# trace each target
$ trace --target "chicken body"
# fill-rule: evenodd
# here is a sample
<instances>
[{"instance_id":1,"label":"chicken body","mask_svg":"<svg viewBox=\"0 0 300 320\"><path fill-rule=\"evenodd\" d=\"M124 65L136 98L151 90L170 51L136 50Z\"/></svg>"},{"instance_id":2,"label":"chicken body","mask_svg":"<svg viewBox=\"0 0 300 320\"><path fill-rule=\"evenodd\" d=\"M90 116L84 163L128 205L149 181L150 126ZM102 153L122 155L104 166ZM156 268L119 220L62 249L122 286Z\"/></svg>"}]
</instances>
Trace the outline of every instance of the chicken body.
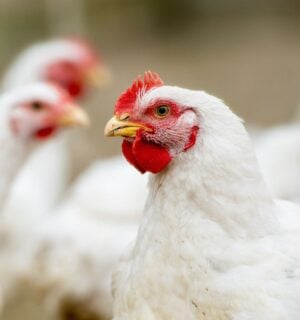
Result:
<instances>
[{"instance_id":1,"label":"chicken body","mask_svg":"<svg viewBox=\"0 0 300 320\"><path fill-rule=\"evenodd\" d=\"M30 251L31 257L30 262L19 274L20 279L25 280L30 287L32 292L36 292L40 302L43 306L43 313L51 319L56 319L62 317L66 304L70 303L74 312L77 304L81 306L82 313L93 319L111 319L112 313L111 274L113 268L130 242L134 240L137 228L136 221L127 220L125 215L120 223L120 217L100 216L96 217L82 215L78 210L49 216L40 223L38 231L32 239ZM35 305L37 303L34 299L31 304Z\"/></svg>"},{"instance_id":2,"label":"chicken body","mask_svg":"<svg viewBox=\"0 0 300 320\"><path fill-rule=\"evenodd\" d=\"M110 319L112 315L111 272L130 242L135 238L140 217L140 211L145 200L145 192L146 186L140 187L147 179L128 166L124 160L119 157L100 161L92 166L77 179L66 198L56 210L40 219L36 219L35 228L29 227L30 233L26 237L28 241L21 254L27 256L26 260L22 261L22 266L14 275L18 290L13 289L10 300L15 299L17 294L22 291L22 287L28 287L21 296L22 300L31 292L31 299L27 299L27 308L29 304L31 310L36 310L37 300L42 306L40 312L49 319L65 318L63 315L67 304L70 312L75 312L77 305L81 306L82 313L97 319ZM123 198L115 198L114 193L123 194ZM116 181L121 178L123 182L117 185ZM127 181L131 181L132 185L128 188ZM127 211L127 202L134 205L128 205ZM116 203L112 208L111 203ZM6 309L6 314L10 311Z\"/></svg>"}]
</instances>

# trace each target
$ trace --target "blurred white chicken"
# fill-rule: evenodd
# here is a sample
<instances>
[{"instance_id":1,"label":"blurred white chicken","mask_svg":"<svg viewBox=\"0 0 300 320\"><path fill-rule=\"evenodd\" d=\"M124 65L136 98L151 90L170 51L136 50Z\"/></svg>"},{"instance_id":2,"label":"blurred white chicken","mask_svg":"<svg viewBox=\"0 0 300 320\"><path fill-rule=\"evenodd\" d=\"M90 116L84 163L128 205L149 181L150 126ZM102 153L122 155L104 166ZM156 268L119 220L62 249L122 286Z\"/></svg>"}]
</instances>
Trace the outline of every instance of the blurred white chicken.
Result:
<instances>
[{"instance_id":1,"label":"blurred white chicken","mask_svg":"<svg viewBox=\"0 0 300 320\"><path fill-rule=\"evenodd\" d=\"M20 284L27 288L24 297L30 294L35 298L29 301L33 309L38 304L43 307L40 316L45 316L51 319L69 319L65 313L72 313L72 319L110 319L112 315L111 274L113 268L130 242L134 240L137 228L136 217L116 216L116 211L111 215L105 213L94 216L86 216L75 206L71 211L60 212L56 215L49 215L47 219L43 219L39 224L30 240L31 244L27 248L32 258L29 263L22 266L19 273L14 277L20 289Z\"/></svg>"},{"instance_id":2,"label":"blurred white chicken","mask_svg":"<svg viewBox=\"0 0 300 320\"><path fill-rule=\"evenodd\" d=\"M7 72L3 80L3 90L21 86L25 84L42 80L51 82L60 86L69 92L69 94L75 98L82 96L87 90L88 85L105 79L105 69L90 44L78 39L58 39L37 44L22 52ZM59 200L68 183L70 175L71 161L68 146L64 137L60 136L45 145L32 155L22 170L15 184L10 198L5 209L13 214L17 214L22 211L31 215L34 217L52 209Z\"/></svg>"},{"instance_id":3,"label":"blurred white chicken","mask_svg":"<svg viewBox=\"0 0 300 320\"><path fill-rule=\"evenodd\" d=\"M262 170L263 175L272 193L277 197L299 203L300 205L300 124L297 122L293 122L288 124L275 127L270 129L264 130L256 137L255 142L258 160Z\"/></svg>"},{"instance_id":4,"label":"blurred white chicken","mask_svg":"<svg viewBox=\"0 0 300 320\"><path fill-rule=\"evenodd\" d=\"M26 85L22 87L11 90L1 96L0 101L0 118L1 124L0 137L2 149L0 160L1 175L0 186L0 201L1 213L0 236L1 240L0 261L0 283L1 289L6 288L5 282L9 280L8 274L18 265L14 263L15 257L22 256L22 251L15 255L15 250L11 250L14 245L17 235L16 228L24 228L27 220L22 215L23 211L19 213L19 217L14 217L12 222L10 212L8 214L3 207L6 199L11 189L11 185L19 170L21 165L26 159L33 147L41 146L37 141L45 141L54 136L59 129L66 126L70 126L83 125L87 123L88 119L84 111L74 104L73 100L65 90L51 84L37 82L37 83ZM21 244L26 241L26 238L21 238ZM21 221L25 222L23 225Z\"/></svg>"},{"instance_id":5,"label":"blurred white chicken","mask_svg":"<svg viewBox=\"0 0 300 320\"><path fill-rule=\"evenodd\" d=\"M143 176L139 174L132 168L127 165L123 157L116 156L111 158L94 162L91 166L80 175L72 186L68 194L59 206L58 211L62 214L66 212L79 212L84 216L91 216L101 221L104 215L121 222L125 219L134 219L138 222L147 194L147 174ZM130 180L130 185L127 184Z\"/></svg>"},{"instance_id":6,"label":"blurred white chicken","mask_svg":"<svg viewBox=\"0 0 300 320\"><path fill-rule=\"evenodd\" d=\"M19 301L26 300L26 309L28 314L47 319L69 319L71 313L73 319L110 319L112 315L112 302L110 278L112 269L129 243L134 240L142 207L141 203L145 201L146 187L140 188L140 176L134 169L127 166L123 159L117 158L103 160L93 166L82 176L78 178L65 201L53 213L36 220L34 226L27 226L26 245L22 244L22 251L14 255L14 264L19 266L14 271L11 277L10 289L6 296L3 319L10 319L8 315L11 311L14 301L20 313L15 313L15 318L20 319L24 311ZM130 190L123 189L130 180ZM124 184L115 183L119 179L123 180ZM18 235L26 235L23 230ZM35 308L39 305L39 313Z\"/></svg>"}]
</instances>

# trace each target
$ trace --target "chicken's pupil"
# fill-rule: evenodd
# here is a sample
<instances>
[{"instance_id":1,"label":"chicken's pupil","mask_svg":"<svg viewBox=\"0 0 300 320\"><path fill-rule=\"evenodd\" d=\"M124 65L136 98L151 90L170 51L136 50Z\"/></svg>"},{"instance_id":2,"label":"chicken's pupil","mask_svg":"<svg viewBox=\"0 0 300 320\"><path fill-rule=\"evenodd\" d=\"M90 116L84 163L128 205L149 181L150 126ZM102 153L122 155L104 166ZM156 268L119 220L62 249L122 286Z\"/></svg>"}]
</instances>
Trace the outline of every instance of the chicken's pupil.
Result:
<instances>
[{"instance_id":1,"label":"chicken's pupil","mask_svg":"<svg viewBox=\"0 0 300 320\"><path fill-rule=\"evenodd\" d=\"M35 101L31 104L32 108L32 109L37 110L41 110L42 108L42 104L40 102L36 101Z\"/></svg>"},{"instance_id":2,"label":"chicken's pupil","mask_svg":"<svg viewBox=\"0 0 300 320\"><path fill-rule=\"evenodd\" d=\"M159 108L158 106L157 112L159 116L163 116L167 114L169 109L167 106L160 106Z\"/></svg>"}]
</instances>

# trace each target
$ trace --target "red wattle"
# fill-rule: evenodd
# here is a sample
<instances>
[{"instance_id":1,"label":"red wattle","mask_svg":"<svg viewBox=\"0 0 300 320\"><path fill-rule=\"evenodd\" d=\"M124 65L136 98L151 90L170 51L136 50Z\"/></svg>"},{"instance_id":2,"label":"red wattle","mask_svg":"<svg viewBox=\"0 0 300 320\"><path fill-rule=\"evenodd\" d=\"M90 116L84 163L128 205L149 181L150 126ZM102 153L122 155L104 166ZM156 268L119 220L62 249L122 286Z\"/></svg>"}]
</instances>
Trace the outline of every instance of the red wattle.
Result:
<instances>
[{"instance_id":1,"label":"red wattle","mask_svg":"<svg viewBox=\"0 0 300 320\"><path fill-rule=\"evenodd\" d=\"M172 158L167 150L159 145L154 143L148 142L142 139L140 135L138 134L133 143L126 140L123 141L122 148L123 153L128 162L137 168L141 173L145 173L147 171L154 173L157 173L163 170L170 162Z\"/></svg>"},{"instance_id":2,"label":"red wattle","mask_svg":"<svg viewBox=\"0 0 300 320\"><path fill-rule=\"evenodd\" d=\"M128 162L132 165L138 170L142 173L145 173L145 170L141 169L135 159L135 157L133 153L133 142L129 142L128 140L124 139L122 145L122 150L123 154Z\"/></svg>"},{"instance_id":3,"label":"red wattle","mask_svg":"<svg viewBox=\"0 0 300 320\"><path fill-rule=\"evenodd\" d=\"M39 129L35 134L35 136L36 138L41 140L46 139L53 135L55 131L55 128L53 127L44 127L46 128Z\"/></svg>"},{"instance_id":4,"label":"red wattle","mask_svg":"<svg viewBox=\"0 0 300 320\"><path fill-rule=\"evenodd\" d=\"M76 98L82 95L83 91L83 88L81 84L76 82L70 82L66 87L66 89L71 96Z\"/></svg>"}]
</instances>

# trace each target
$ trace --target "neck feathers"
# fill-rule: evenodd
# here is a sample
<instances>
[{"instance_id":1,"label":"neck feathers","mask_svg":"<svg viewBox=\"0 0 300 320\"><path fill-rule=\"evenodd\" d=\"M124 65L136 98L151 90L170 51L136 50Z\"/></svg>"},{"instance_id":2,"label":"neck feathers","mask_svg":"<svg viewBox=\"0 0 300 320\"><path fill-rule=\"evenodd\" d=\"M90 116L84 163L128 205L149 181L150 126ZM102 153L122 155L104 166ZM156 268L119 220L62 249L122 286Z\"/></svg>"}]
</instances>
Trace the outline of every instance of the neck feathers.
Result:
<instances>
[{"instance_id":1,"label":"neck feathers","mask_svg":"<svg viewBox=\"0 0 300 320\"><path fill-rule=\"evenodd\" d=\"M178 216L192 220L195 216L207 219L218 225L227 233L234 237L251 237L260 236L276 228L274 214L273 201L266 188L260 173L255 155L249 137L240 121L236 122L234 128L225 128L221 126L216 126L214 131L211 127L209 134L203 125L199 132L197 144L189 151L179 155L167 169L158 175L152 177L150 184L150 191L146 211L155 218L163 219L165 223L178 223ZM227 129L227 137L217 130ZM228 132L232 135L232 139L228 139Z\"/></svg>"},{"instance_id":2,"label":"neck feathers","mask_svg":"<svg viewBox=\"0 0 300 320\"><path fill-rule=\"evenodd\" d=\"M25 160L30 148L30 143L24 139L24 141L13 134L10 129L8 124L7 117L7 111L3 107L0 117L0 143L1 147L0 160L0 211L2 210L10 188L13 181L18 172L21 165Z\"/></svg>"}]
</instances>

